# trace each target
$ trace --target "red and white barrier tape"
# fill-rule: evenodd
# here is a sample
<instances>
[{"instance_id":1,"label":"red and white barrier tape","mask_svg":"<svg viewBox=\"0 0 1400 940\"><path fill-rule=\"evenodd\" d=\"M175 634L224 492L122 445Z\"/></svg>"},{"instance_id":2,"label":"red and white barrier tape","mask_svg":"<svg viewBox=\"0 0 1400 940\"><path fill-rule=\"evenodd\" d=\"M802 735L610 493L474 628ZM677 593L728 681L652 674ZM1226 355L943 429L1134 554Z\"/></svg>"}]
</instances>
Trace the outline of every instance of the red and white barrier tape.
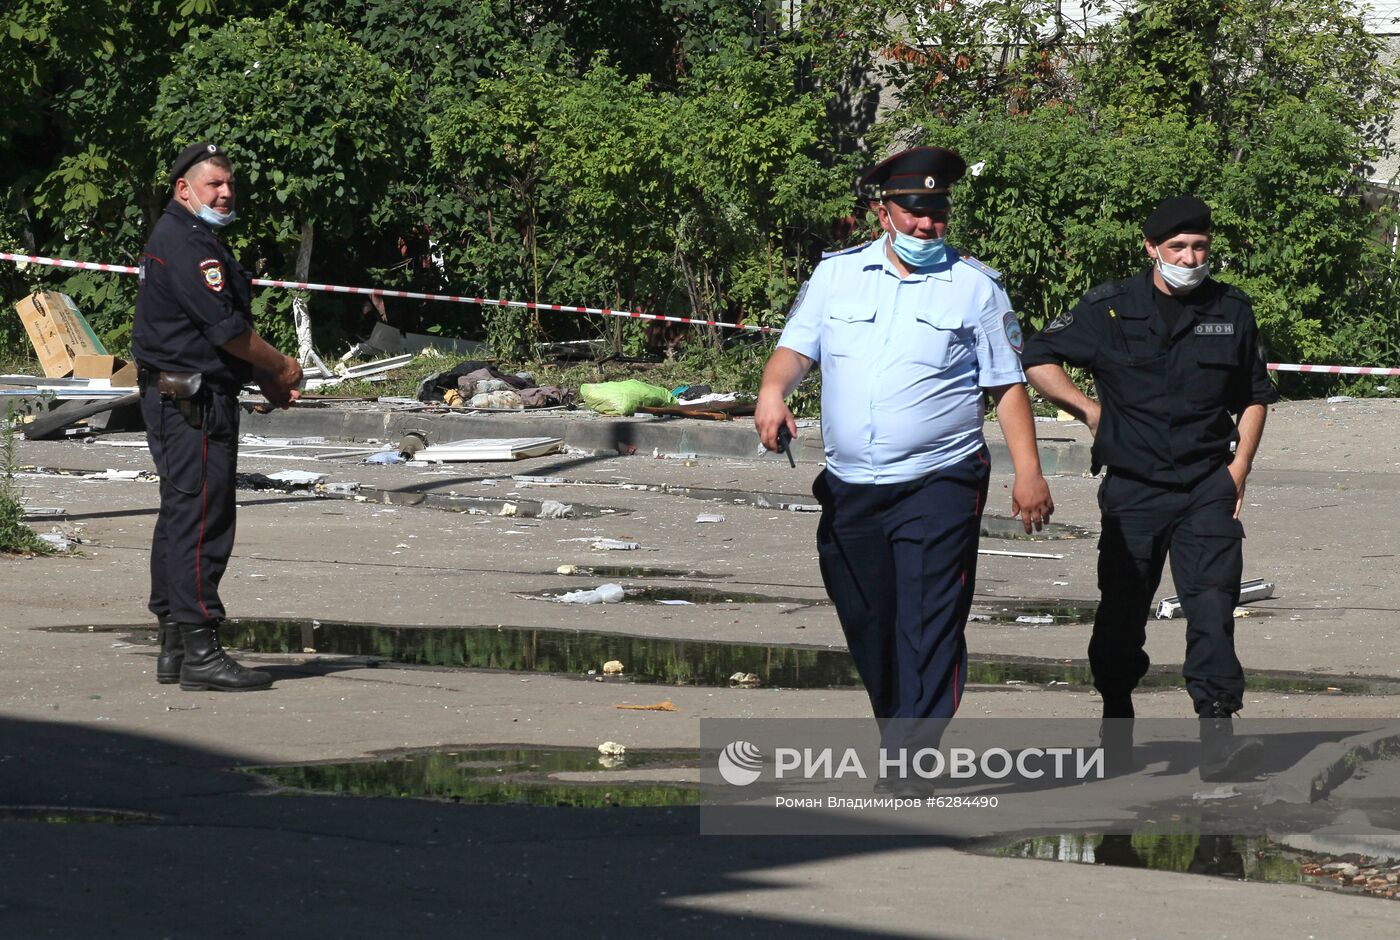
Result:
<instances>
[{"instance_id":1,"label":"red and white barrier tape","mask_svg":"<svg viewBox=\"0 0 1400 940\"><path fill-rule=\"evenodd\" d=\"M1266 368L1272 371L1280 371L1308 373L1363 375L1400 376L1400 368L1368 367L1325 365L1267 363Z\"/></svg>"},{"instance_id":2,"label":"red and white barrier tape","mask_svg":"<svg viewBox=\"0 0 1400 940\"><path fill-rule=\"evenodd\" d=\"M767 333L775 331L773 327L610 309L453 295L426 293L388 289L366 288L254 278L252 282L255 286L347 294L447 302L618 317L693 325L701 325L752 332ZM46 265L65 268L128 274L138 274L138 267L103 264L0 252L0 260Z\"/></svg>"},{"instance_id":3,"label":"red and white barrier tape","mask_svg":"<svg viewBox=\"0 0 1400 940\"><path fill-rule=\"evenodd\" d=\"M765 333L775 331L772 327L599 308L426 293L386 289L377 289L254 278L252 283L257 286L336 293L448 302L620 317L698 325ZM1400 368L1274 363L1267 363L1266 368L1271 371L1331 374L1400 376ZM0 252L0 260L124 274L138 274L137 267L94 263Z\"/></svg>"}]
</instances>

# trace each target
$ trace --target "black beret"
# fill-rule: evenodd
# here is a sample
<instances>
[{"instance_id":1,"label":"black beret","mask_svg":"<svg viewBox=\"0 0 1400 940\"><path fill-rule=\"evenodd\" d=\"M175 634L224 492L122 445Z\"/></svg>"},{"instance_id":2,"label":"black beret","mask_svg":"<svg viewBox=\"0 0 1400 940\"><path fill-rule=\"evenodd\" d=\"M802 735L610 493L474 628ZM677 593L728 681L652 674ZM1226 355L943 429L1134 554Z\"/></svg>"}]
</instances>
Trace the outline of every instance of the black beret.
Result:
<instances>
[{"instance_id":1,"label":"black beret","mask_svg":"<svg viewBox=\"0 0 1400 940\"><path fill-rule=\"evenodd\" d=\"M171 167L169 179L172 184L187 173L194 166L204 160L217 156L228 158L224 150L212 143L204 142L190 145L180 152Z\"/></svg>"},{"instance_id":2,"label":"black beret","mask_svg":"<svg viewBox=\"0 0 1400 940\"><path fill-rule=\"evenodd\" d=\"M909 210L946 208L950 203L948 193L951 185L961 179L967 169L965 160L954 151L939 147L924 146L912 148L893 155L865 171L857 182L862 198L893 201Z\"/></svg>"},{"instance_id":3,"label":"black beret","mask_svg":"<svg viewBox=\"0 0 1400 940\"><path fill-rule=\"evenodd\" d=\"M1212 226L1211 209L1203 200L1191 195L1184 195L1163 200L1144 222L1142 228L1144 236L1151 241L1160 242L1182 232L1209 233Z\"/></svg>"}]
</instances>

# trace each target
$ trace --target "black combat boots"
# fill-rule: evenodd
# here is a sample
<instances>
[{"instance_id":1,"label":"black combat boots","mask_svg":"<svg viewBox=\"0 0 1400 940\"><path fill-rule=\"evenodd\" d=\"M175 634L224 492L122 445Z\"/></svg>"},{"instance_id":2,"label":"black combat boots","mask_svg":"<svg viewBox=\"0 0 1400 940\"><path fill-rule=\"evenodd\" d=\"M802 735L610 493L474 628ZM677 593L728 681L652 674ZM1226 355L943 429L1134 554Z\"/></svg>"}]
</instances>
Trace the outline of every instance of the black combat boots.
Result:
<instances>
[{"instance_id":1,"label":"black combat boots","mask_svg":"<svg viewBox=\"0 0 1400 940\"><path fill-rule=\"evenodd\" d=\"M1102 721L1100 727L1100 739L1104 752L1106 772L1112 775L1130 773L1136 768L1133 754L1135 713L1130 694L1119 696L1104 696L1102 704Z\"/></svg>"},{"instance_id":2,"label":"black combat boots","mask_svg":"<svg viewBox=\"0 0 1400 940\"><path fill-rule=\"evenodd\" d=\"M184 657L184 647L179 624L167 618L160 618L158 625L158 638L160 650L157 661L156 672L157 681L161 684L172 684L180 681L180 672Z\"/></svg>"},{"instance_id":3,"label":"black combat boots","mask_svg":"<svg viewBox=\"0 0 1400 940\"><path fill-rule=\"evenodd\" d=\"M222 648L215 626L205 625L179 624L184 650L184 659L179 676L181 690L246 691L264 689L271 685L272 677L266 672L248 669L230 658Z\"/></svg>"},{"instance_id":4,"label":"black combat boots","mask_svg":"<svg viewBox=\"0 0 1400 940\"><path fill-rule=\"evenodd\" d=\"M1232 712L1226 703L1215 702L1198 713L1201 745L1200 778L1204 781L1224 781L1253 778L1252 770L1263 749L1263 742L1257 738L1235 738L1233 729Z\"/></svg>"}]
</instances>

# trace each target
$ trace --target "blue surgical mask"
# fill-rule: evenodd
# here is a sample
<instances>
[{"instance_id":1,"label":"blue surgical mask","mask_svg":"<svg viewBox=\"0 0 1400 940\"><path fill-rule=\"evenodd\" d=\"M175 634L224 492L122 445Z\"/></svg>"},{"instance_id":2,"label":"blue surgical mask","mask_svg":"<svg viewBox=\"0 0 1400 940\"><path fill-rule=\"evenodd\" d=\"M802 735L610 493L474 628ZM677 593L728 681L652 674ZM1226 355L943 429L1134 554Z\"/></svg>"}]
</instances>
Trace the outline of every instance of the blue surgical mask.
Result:
<instances>
[{"instance_id":1,"label":"blue surgical mask","mask_svg":"<svg viewBox=\"0 0 1400 940\"><path fill-rule=\"evenodd\" d=\"M226 213L222 213L207 205L201 204L195 213L197 217L213 228L222 228L232 223L236 218L236 211L232 210ZM193 191L191 188L191 197L198 203L198 198L193 196Z\"/></svg>"},{"instance_id":2,"label":"blue surgical mask","mask_svg":"<svg viewBox=\"0 0 1400 940\"><path fill-rule=\"evenodd\" d=\"M947 257L948 251L943 239L921 239L896 230L893 235L893 248L898 257L912 268L923 268L943 263Z\"/></svg>"}]
</instances>

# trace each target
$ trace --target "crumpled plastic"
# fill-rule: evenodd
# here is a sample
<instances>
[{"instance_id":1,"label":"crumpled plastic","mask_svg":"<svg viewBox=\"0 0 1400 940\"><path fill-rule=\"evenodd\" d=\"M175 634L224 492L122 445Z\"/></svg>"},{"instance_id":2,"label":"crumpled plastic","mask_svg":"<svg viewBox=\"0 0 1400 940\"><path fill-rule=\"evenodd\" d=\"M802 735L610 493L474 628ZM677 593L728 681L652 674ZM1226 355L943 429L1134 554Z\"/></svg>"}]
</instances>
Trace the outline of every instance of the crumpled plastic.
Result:
<instances>
[{"instance_id":1,"label":"crumpled plastic","mask_svg":"<svg viewBox=\"0 0 1400 940\"><path fill-rule=\"evenodd\" d=\"M602 584L598 589L573 591L555 598L558 603L576 605L590 605L621 602L625 597L625 591L620 585L612 583Z\"/></svg>"},{"instance_id":2,"label":"crumpled plastic","mask_svg":"<svg viewBox=\"0 0 1400 940\"><path fill-rule=\"evenodd\" d=\"M473 408L490 408L514 410L524 410L524 404L521 398L515 391L508 389L477 394L470 399L469 406Z\"/></svg>"},{"instance_id":3,"label":"crumpled plastic","mask_svg":"<svg viewBox=\"0 0 1400 940\"><path fill-rule=\"evenodd\" d=\"M601 414L607 415L630 416L641 406L663 407L675 404L676 399L669 390L636 380L584 384L580 386L580 399L585 406Z\"/></svg>"}]
</instances>

